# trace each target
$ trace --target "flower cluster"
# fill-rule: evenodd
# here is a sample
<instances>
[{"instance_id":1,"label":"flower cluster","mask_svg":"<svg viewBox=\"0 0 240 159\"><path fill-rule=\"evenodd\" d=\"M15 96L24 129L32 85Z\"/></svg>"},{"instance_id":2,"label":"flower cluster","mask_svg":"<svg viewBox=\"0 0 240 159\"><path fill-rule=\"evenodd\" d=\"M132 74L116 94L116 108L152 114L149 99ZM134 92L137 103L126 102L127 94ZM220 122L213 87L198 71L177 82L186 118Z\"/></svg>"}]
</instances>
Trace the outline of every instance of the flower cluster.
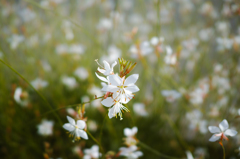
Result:
<instances>
[{"instance_id":1,"label":"flower cluster","mask_svg":"<svg viewBox=\"0 0 240 159\"><path fill-rule=\"evenodd\" d=\"M128 147L122 147L118 150L120 150L120 156L124 156L130 159L136 159L144 155L143 154L141 151L137 151L137 149L138 149L136 145L137 145L138 141L136 137L135 136L138 130L138 128L136 127L131 128L133 129L127 128L124 129L124 134L126 137L125 139L124 137L125 143Z\"/></svg>"},{"instance_id":2,"label":"flower cluster","mask_svg":"<svg viewBox=\"0 0 240 159\"><path fill-rule=\"evenodd\" d=\"M116 61L110 66L108 62L104 61L103 60L104 66L103 68L100 64L98 65L102 68L98 68L98 72L101 73L107 77L99 76L96 72L96 76L105 83L102 83L103 86L102 91L106 93L105 94L104 98L101 103L105 106L110 108L108 114L109 118L116 117L119 115L121 121L123 119L122 116L122 112L124 111L129 112L128 108L123 105L128 103L133 97L134 99L134 94L132 93L139 91L139 89L135 84L139 76L138 74L129 75L126 79L126 75L135 67L136 63L132 64L132 63L123 59L119 59L120 67L120 75L114 73L113 69L114 67L117 63Z\"/></svg>"}]
</instances>

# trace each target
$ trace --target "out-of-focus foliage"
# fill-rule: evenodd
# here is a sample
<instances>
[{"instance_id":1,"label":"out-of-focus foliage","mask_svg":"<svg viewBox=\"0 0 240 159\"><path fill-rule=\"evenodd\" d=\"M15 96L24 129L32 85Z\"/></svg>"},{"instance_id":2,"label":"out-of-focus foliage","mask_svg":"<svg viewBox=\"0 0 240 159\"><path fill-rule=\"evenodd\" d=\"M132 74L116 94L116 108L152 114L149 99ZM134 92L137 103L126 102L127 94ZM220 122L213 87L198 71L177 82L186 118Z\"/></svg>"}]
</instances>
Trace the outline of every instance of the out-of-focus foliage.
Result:
<instances>
[{"instance_id":1,"label":"out-of-focus foliage","mask_svg":"<svg viewBox=\"0 0 240 159\"><path fill-rule=\"evenodd\" d=\"M108 119L108 109L101 104L101 98L85 105L85 114L88 131L101 143L105 154L118 153L120 147L124 146L124 128L138 127L137 139L159 152L173 157L186 158L186 151L191 152L195 158L223 158L222 150L219 144L208 141L212 134L208 130L208 126L217 126L223 119L227 119L231 128L240 131L239 118L240 58L240 2L236 0L134 0L18 0L0 0L0 58L4 63L0 62L0 158L64 158L82 158L88 152L95 150L95 141L91 138L73 142L61 125L67 122L66 115L76 117L76 107L69 109L63 107L85 102L104 95L101 91L101 82L95 75L98 66L95 59L101 64L104 59L111 64L119 58L123 58L137 64L131 73L139 73L139 78L136 84L141 90L135 94L135 98L128 103L129 112L123 113L123 120L115 119ZM237 158L239 152L240 134L223 142L226 150L226 158ZM150 150L139 144L138 149L143 152L142 158L153 159L159 157ZM115 72L119 72L119 68L115 67ZM19 75L27 79L25 81ZM11 66L13 70L6 66Z\"/></svg>"}]
</instances>

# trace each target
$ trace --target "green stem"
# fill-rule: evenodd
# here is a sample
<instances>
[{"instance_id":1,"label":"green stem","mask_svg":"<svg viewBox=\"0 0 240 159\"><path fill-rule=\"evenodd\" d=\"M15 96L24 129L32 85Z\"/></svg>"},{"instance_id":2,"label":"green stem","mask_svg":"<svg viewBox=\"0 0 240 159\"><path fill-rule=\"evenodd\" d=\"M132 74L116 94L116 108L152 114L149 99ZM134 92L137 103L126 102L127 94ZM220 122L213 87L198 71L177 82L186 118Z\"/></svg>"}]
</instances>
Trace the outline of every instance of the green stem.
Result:
<instances>
[{"instance_id":1,"label":"green stem","mask_svg":"<svg viewBox=\"0 0 240 159\"><path fill-rule=\"evenodd\" d=\"M223 159L225 159L225 149L223 145L223 143L219 144L222 146L223 152Z\"/></svg>"},{"instance_id":2,"label":"green stem","mask_svg":"<svg viewBox=\"0 0 240 159\"><path fill-rule=\"evenodd\" d=\"M182 159L184 158L179 158L173 157L163 154L152 148L144 143L139 141L138 143L140 147L141 145L142 148L146 148L145 149L150 151L157 156L162 157L169 159Z\"/></svg>"},{"instance_id":3,"label":"green stem","mask_svg":"<svg viewBox=\"0 0 240 159\"><path fill-rule=\"evenodd\" d=\"M93 141L97 143L102 153L102 158L104 159L104 151L101 145L102 144L95 139L97 138L94 138L92 134L87 130L86 129L87 134L91 137Z\"/></svg>"},{"instance_id":4,"label":"green stem","mask_svg":"<svg viewBox=\"0 0 240 159\"><path fill-rule=\"evenodd\" d=\"M26 82L36 93L37 91L37 93L47 105L49 108L50 109L55 110L53 108L41 93L38 92L40 91L38 91L30 84L26 78L25 78L19 73L9 65L2 60L0 58L0 62L1 62L10 69L14 72ZM56 113L54 113L55 116L61 125L63 124L58 114Z\"/></svg>"},{"instance_id":5,"label":"green stem","mask_svg":"<svg viewBox=\"0 0 240 159\"><path fill-rule=\"evenodd\" d=\"M85 102L78 104L69 105L59 108L46 112L40 116L43 116L56 111L63 109L75 107L85 104L92 102L94 100L103 98L103 96L100 97L96 98L95 98L87 102Z\"/></svg>"}]
</instances>

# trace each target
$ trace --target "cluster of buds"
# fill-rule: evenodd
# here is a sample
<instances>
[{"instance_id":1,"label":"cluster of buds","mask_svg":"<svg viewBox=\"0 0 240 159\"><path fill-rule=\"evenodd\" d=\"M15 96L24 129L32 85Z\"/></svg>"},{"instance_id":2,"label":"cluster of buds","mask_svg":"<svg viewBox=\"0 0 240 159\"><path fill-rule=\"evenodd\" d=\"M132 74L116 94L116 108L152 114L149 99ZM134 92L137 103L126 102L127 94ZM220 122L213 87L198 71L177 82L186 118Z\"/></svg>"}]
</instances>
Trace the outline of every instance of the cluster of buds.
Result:
<instances>
[{"instance_id":1,"label":"cluster of buds","mask_svg":"<svg viewBox=\"0 0 240 159\"><path fill-rule=\"evenodd\" d=\"M137 63L136 62L134 63L130 62L132 61L127 61L122 58L117 59L119 60L120 68L120 77L123 77L130 73L136 65Z\"/></svg>"},{"instance_id":2,"label":"cluster of buds","mask_svg":"<svg viewBox=\"0 0 240 159\"><path fill-rule=\"evenodd\" d=\"M102 91L106 93L105 94L104 98L101 103L105 106L110 108L109 109L109 113L108 114L109 118L116 117L119 115L121 121L123 119L121 114L125 111L129 112L128 107L127 109L126 105L133 97L134 99L134 94L132 93L139 91L139 89L135 84L139 76L138 74L134 74L127 77L126 77L133 69L136 65L136 63L133 63L129 61L124 60L123 58L119 58L120 70L120 75L114 73L113 67L118 63L116 61L110 66L109 62L103 61L104 65L104 67L99 64L100 68L98 68L98 73L101 73L107 77L99 76L96 72L96 76L102 81L102 87L103 85Z\"/></svg>"}]
</instances>

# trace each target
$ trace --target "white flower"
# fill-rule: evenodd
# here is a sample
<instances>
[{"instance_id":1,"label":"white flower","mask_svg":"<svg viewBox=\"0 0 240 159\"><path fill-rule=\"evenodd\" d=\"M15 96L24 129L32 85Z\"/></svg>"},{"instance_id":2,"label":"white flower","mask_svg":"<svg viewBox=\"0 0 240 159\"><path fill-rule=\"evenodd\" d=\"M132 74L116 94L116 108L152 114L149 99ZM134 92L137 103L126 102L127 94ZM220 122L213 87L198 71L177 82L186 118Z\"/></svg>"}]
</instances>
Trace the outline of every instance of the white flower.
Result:
<instances>
[{"instance_id":1,"label":"white flower","mask_svg":"<svg viewBox=\"0 0 240 159\"><path fill-rule=\"evenodd\" d=\"M77 82L75 78L73 77L63 76L62 79L62 83L71 90L77 87Z\"/></svg>"},{"instance_id":2,"label":"white flower","mask_svg":"<svg viewBox=\"0 0 240 159\"><path fill-rule=\"evenodd\" d=\"M111 66L110 68L110 64L106 61L105 60L103 61L104 65L104 69L102 69L98 67L97 71L98 69L98 71L106 76L113 74L114 74L113 71L113 67L117 64L116 60Z\"/></svg>"},{"instance_id":3,"label":"white flower","mask_svg":"<svg viewBox=\"0 0 240 159\"><path fill-rule=\"evenodd\" d=\"M147 116L148 114L148 113L145 109L145 105L142 103L135 103L134 102L133 107L134 112L140 116Z\"/></svg>"},{"instance_id":4,"label":"white flower","mask_svg":"<svg viewBox=\"0 0 240 159\"><path fill-rule=\"evenodd\" d=\"M225 139L227 140L229 139L225 136L235 136L237 133L237 131L230 129L228 129L229 127L228 123L226 119L225 119L219 124L219 128L215 126L209 126L208 128L211 133L214 133L214 135L212 135L212 136L209 140L209 141L214 142L220 139L221 140Z\"/></svg>"},{"instance_id":5,"label":"white flower","mask_svg":"<svg viewBox=\"0 0 240 159\"><path fill-rule=\"evenodd\" d=\"M53 126L54 122L53 121L43 120L42 120L41 124L40 124L36 127L38 127L38 133L41 135L46 135L44 136L48 135L52 135L53 133Z\"/></svg>"},{"instance_id":6,"label":"white flower","mask_svg":"<svg viewBox=\"0 0 240 159\"><path fill-rule=\"evenodd\" d=\"M38 90L47 86L48 86L48 82L43 80L39 78L36 78L35 80L31 82L31 85L37 90Z\"/></svg>"},{"instance_id":7,"label":"white flower","mask_svg":"<svg viewBox=\"0 0 240 159\"><path fill-rule=\"evenodd\" d=\"M108 97L101 102L104 106L108 107L111 107L113 104L113 107L109 109L108 115L110 119L115 116L116 118L118 113L119 116L121 121L123 119L122 117L122 113L124 109L125 111L129 112L129 110L119 102L115 100L111 97Z\"/></svg>"},{"instance_id":8,"label":"white flower","mask_svg":"<svg viewBox=\"0 0 240 159\"><path fill-rule=\"evenodd\" d=\"M134 95L132 93L139 91L139 89L135 84L139 76L138 74L134 74L130 76L125 80L123 76L123 78L121 78L117 75L110 75L109 77L109 81L111 84L112 85L107 85L102 88L102 91L111 92L113 93L113 99L118 102L126 104L127 103L132 99Z\"/></svg>"},{"instance_id":9,"label":"white flower","mask_svg":"<svg viewBox=\"0 0 240 159\"><path fill-rule=\"evenodd\" d=\"M101 155L101 153L99 153L99 146L95 145L94 145L89 149L85 149L84 152L85 155L84 155L83 159L98 159Z\"/></svg>"},{"instance_id":10,"label":"white flower","mask_svg":"<svg viewBox=\"0 0 240 159\"><path fill-rule=\"evenodd\" d=\"M70 122L65 124L64 123L63 128L67 130L72 134L69 134L75 138L73 139L77 139L77 140L81 138L79 137L81 137L87 140L88 138L87 133L84 131L82 130L84 129L86 125L85 121L81 120L78 120L77 123L77 125L74 119L68 116L67 117L68 121Z\"/></svg>"},{"instance_id":11,"label":"white flower","mask_svg":"<svg viewBox=\"0 0 240 159\"><path fill-rule=\"evenodd\" d=\"M129 146L136 145L138 141L135 137L136 134L138 130L138 128L136 127L131 128L133 129L127 128L124 129L124 135L127 137L123 139L125 140L125 143L128 147Z\"/></svg>"},{"instance_id":12,"label":"white flower","mask_svg":"<svg viewBox=\"0 0 240 159\"><path fill-rule=\"evenodd\" d=\"M120 151L120 156L125 156L129 159L136 159L144 154L140 151L135 151L137 150L137 146L133 145L134 146L126 147L121 147L120 149L121 153Z\"/></svg>"},{"instance_id":13,"label":"white flower","mask_svg":"<svg viewBox=\"0 0 240 159\"><path fill-rule=\"evenodd\" d=\"M84 80L88 78L89 74L87 70L83 67L80 67L76 69L74 73L79 79Z\"/></svg>"},{"instance_id":14,"label":"white flower","mask_svg":"<svg viewBox=\"0 0 240 159\"><path fill-rule=\"evenodd\" d=\"M133 129L127 128L125 128L124 131L124 135L128 137L132 137L136 135L135 134L138 132L138 128L136 127L131 128Z\"/></svg>"},{"instance_id":15,"label":"white flower","mask_svg":"<svg viewBox=\"0 0 240 159\"><path fill-rule=\"evenodd\" d=\"M194 159L191 152L188 150L187 152L186 150L187 159Z\"/></svg>"},{"instance_id":16,"label":"white flower","mask_svg":"<svg viewBox=\"0 0 240 159\"><path fill-rule=\"evenodd\" d=\"M28 98L28 93L21 90L23 89L19 87L17 88L16 89L14 93L14 98L16 102L22 106L24 106L24 107L28 105L28 100L27 96Z\"/></svg>"},{"instance_id":17,"label":"white flower","mask_svg":"<svg viewBox=\"0 0 240 159\"><path fill-rule=\"evenodd\" d=\"M165 96L167 101L172 103L173 102L177 99L181 97L181 94L178 92L174 90L164 90L160 93L164 96L164 98Z\"/></svg>"}]
</instances>

